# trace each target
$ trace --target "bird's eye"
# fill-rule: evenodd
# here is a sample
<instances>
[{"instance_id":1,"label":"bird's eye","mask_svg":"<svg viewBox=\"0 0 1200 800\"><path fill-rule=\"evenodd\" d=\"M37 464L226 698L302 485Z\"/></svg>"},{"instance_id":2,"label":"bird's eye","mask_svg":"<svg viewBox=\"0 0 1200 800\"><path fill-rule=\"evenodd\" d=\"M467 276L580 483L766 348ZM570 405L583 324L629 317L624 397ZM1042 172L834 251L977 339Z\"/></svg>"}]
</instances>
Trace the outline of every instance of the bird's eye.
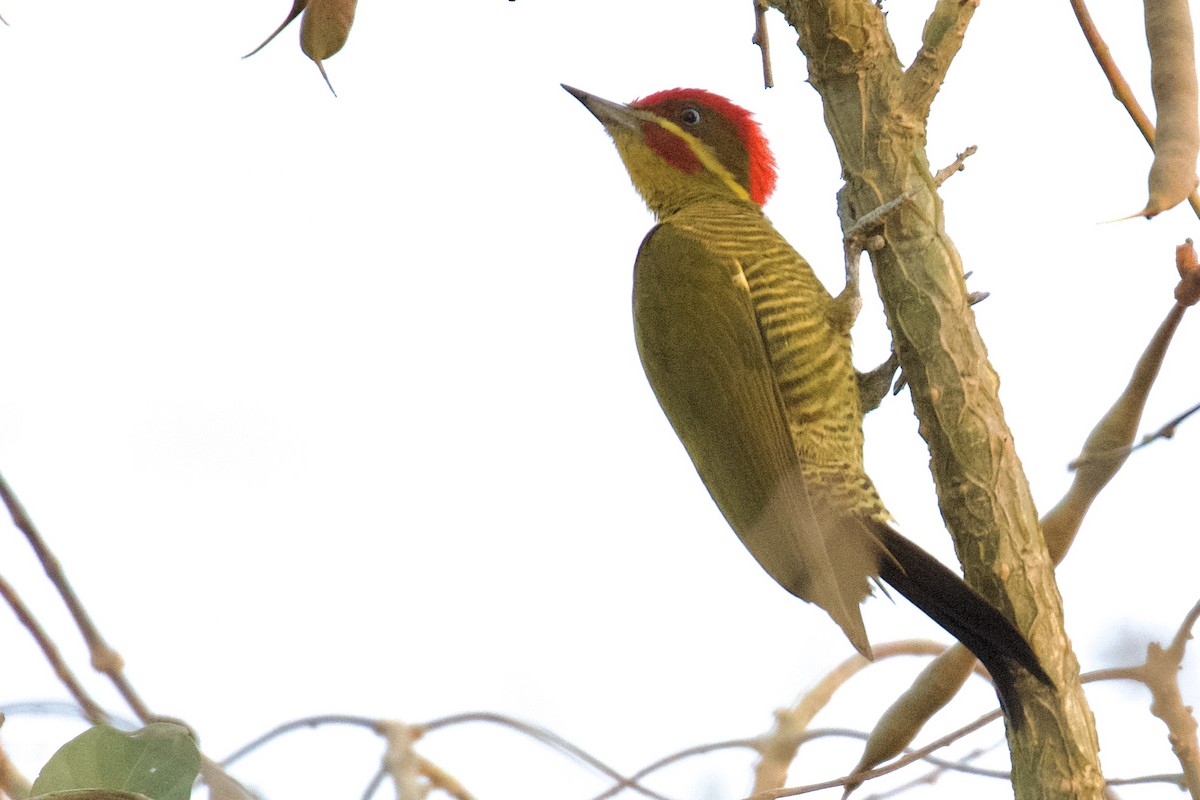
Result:
<instances>
[{"instance_id":1,"label":"bird's eye","mask_svg":"<svg viewBox=\"0 0 1200 800\"><path fill-rule=\"evenodd\" d=\"M696 108L684 108L680 115L680 118L683 123L690 126L696 126L701 120L701 115Z\"/></svg>"}]
</instances>

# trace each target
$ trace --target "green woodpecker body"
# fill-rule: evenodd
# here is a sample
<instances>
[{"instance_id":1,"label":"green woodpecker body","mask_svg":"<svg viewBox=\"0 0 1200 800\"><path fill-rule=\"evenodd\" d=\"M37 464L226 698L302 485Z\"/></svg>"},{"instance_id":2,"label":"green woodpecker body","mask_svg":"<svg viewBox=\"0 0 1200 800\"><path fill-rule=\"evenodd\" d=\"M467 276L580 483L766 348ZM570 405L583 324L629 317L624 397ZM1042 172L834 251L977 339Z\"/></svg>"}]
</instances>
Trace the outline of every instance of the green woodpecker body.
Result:
<instances>
[{"instance_id":1,"label":"green woodpecker body","mask_svg":"<svg viewBox=\"0 0 1200 800\"><path fill-rule=\"evenodd\" d=\"M847 302L829 295L808 264L769 223L760 208L774 185L774 161L750 114L722 98L700 90L663 91L626 107L565 86L600 120L613 138L634 183L659 221L642 242L635 266L633 300L636 340L644 369L659 402L725 518L762 567L788 591L827 610L863 655L871 652L858 605L870 592L870 579L881 577L963 642L986 664L1016 725L1021 719L1016 688L1016 664L1049 683L1032 649L1011 623L937 560L898 534L863 464L862 411L849 331L854 315Z\"/></svg>"},{"instance_id":2,"label":"green woodpecker body","mask_svg":"<svg viewBox=\"0 0 1200 800\"><path fill-rule=\"evenodd\" d=\"M851 362L848 333L829 324L834 302L808 266L750 201L722 199L694 203L664 218L643 242L635 267L633 304L636 340L644 369L661 405L726 519L767 572L789 591L826 609L862 653L870 652L859 609L882 551L863 527L863 519L887 519L887 513L863 467L861 416L856 372Z\"/></svg>"}]
</instances>

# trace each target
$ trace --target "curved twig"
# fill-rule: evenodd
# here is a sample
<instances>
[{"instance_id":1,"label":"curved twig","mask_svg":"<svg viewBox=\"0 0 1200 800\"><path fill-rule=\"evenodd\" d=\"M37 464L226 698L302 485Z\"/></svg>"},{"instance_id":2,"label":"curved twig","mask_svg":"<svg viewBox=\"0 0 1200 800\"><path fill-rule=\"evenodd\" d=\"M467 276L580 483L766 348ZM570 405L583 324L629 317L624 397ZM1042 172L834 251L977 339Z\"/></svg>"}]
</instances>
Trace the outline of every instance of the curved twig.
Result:
<instances>
[{"instance_id":1,"label":"curved twig","mask_svg":"<svg viewBox=\"0 0 1200 800\"><path fill-rule=\"evenodd\" d=\"M573 743L547 729L500 714L491 712L468 712L440 718L414 727L423 734L464 723L481 722L497 724L515 730L564 753L584 763L613 780L648 797L658 800L669 800L664 796L640 785Z\"/></svg>"},{"instance_id":2,"label":"curved twig","mask_svg":"<svg viewBox=\"0 0 1200 800\"><path fill-rule=\"evenodd\" d=\"M383 722L373 718L351 715L327 714L301 718L280 724L234 751L219 762L222 767L228 767L271 741L292 731L304 728L312 728L328 725L343 725L367 728L378 734L383 734Z\"/></svg>"}]
</instances>

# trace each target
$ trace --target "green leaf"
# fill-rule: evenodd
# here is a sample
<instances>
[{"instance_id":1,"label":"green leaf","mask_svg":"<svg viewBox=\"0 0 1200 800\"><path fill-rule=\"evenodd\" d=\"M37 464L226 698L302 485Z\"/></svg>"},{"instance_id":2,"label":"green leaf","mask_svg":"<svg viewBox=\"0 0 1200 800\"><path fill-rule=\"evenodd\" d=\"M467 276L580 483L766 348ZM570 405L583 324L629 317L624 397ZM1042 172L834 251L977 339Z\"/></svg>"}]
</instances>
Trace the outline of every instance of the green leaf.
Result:
<instances>
[{"instance_id":1,"label":"green leaf","mask_svg":"<svg viewBox=\"0 0 1200 800\"><path fill-rule=\"evenodd\" d=\"M188 730L174 723L158 722L134 732L123 732L106 725L95 726L62 746L43 768L32 788L33 796L76 789L104 789L142 794L154 800L188 800L200 766L200 754Z\"/></svg>"}]
</instances>

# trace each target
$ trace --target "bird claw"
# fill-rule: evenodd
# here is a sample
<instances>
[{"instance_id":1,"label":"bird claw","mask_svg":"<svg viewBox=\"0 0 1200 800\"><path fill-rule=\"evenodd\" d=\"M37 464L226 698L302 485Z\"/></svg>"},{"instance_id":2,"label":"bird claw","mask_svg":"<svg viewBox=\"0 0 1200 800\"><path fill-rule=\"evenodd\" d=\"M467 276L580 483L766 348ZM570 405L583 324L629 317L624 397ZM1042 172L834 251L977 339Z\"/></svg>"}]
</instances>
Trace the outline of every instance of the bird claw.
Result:
<instances>
[{"instance_id":1,"label":"bird claw","mask_svg":"<svg viewBox=\"0 0 1200 800\"><path fill-rule=\"evenodd\" d=\"M905 385L902 371L893 388L893 379L901 368L894 350L883 363L870 371L857 373L861 410L864 415L878 407L889 391L894 395Z\"/></svg>"}]
</instances>

